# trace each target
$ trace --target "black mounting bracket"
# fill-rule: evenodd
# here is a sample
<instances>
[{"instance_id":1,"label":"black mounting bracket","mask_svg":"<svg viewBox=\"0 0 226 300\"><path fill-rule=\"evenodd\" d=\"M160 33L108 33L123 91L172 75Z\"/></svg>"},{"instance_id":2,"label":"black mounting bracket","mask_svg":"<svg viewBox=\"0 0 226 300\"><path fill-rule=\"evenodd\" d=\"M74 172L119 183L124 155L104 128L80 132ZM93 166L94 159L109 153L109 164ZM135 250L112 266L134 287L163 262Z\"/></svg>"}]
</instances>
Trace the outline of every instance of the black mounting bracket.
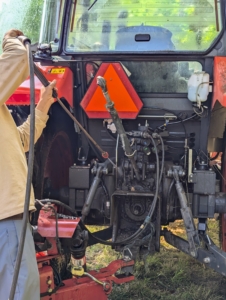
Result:
<instances>
[{"instance_id":1,"label":"black mounting bracket","mask_svg":"<svg viewBox=\"0 0 226 300\"><path fill-rule=\"evenodd\" d=\"M223 251L214 244L212 240L207 236L209 235L204 235L202 239L202 246L197 247L197 257L195 257L195 259L212 269L224 276L226 276L226 252ZM179 236L175 235L170 231L166 229L162 231L162 235L163 235L166 241L166 242L185 253L191 256L192 257L190 253L189 243L185 240Z\"/></svg>"}]
</instances>

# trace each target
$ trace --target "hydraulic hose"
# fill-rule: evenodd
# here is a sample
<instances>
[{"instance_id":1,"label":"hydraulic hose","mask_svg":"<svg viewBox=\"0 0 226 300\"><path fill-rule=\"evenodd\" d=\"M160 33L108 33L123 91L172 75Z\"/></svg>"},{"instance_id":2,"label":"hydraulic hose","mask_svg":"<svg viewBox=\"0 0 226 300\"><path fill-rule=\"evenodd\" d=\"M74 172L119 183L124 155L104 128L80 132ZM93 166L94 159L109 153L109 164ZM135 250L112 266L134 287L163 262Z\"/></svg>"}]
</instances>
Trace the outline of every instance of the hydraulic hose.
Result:
<instances>
[{"instance_id":1,"label":"hydraulic hose","mask_svg":"<svg viewBox=\"0 0 226 300\"><path fill-rule=\"evenodd\" d=\"M34 67L32 53L30 47L30 41L25 37L17 37L22 41L26 48L28 53L29 64L30 70L30 134L29 149L28 164L28 168L26 188L25 198L24 209L22 224L22 228L19 243L15 266L14 271L12 283L9 298L9 300L14 300L14 297L19 274L22 257L24 246L25 239L28 220L31 190L32 182L33 167L34 155L34 144L35 122L35 92L34 71Z\"/></svg>"},{"instance_id":2,"label":"hydraulic hose","mask_svg":"<svg viewBox=\"0 0 226 300\"><path fill-rule=\"evenodd\" d=\"M129 244L130 242L136 238L138 238L145 229L150 222L156 207L156 206L159 196L160 174L159 158L156 144L152 136L148 134L148 136L152 141L155 150L156 158L156 170L157 168L156 177L156 189L153 201L150 209L146 218L143 223L134 234L133 234L127 238L120 242L114 242L103 240L97 237L89 231L87 227L84 225L82 221L81 220L82 225L89 233L95 240L102 244L112 246L117 246ZM73 210L67 205L60 202L56 200L48 199L44 199L39 201L44 203L48 202L52 202L60 205L67 209L75 216L77 216L77 215L74 210Z\"/></svg>"},{"instance_id":3,"label":"hydraulic hose","mask_svg":"<svg viewBox=\"0 0 226 300\"><path fill-rule=\"evenodd\" d=\"M114 123L121 140L123 149L125 154L128 158L130 161L137 179L139 181L141 180L139 172L139 169L136 162L134 158L136 151L133 151L132 146L131 148L130 142L127 136L121 120L119 117L118 113L114 106L114 101L113 103L108 92L107 86L105 78L98 76L97 79L97 84L101 87L102 91L107 103L106 107L109 112Z\"/></svg>"},{"instance_id":4,"label":"hydraulic hose","mask_svg":"<svg viewBox=\"0 0 226 300\"><path fill-rule=\"evenodd\" d=\"M156 183L156 189L155 194L152 205L144 222L139 228L136 232L129 237L125 239L121 242L111 242L103 240L99 238L94 235L84 226L91 236L99 242L106 245L115 246L128 244L132 240L140 236L140 235L144 230L146 227L150 222L154 212L159 197L158 195L159 191L159 187L162 177L163 169L163 165L162 163L162 168L160 173L159 159L158 152L155 141L154 140L151 135L148 134L148 135L152 141L153 144L155 149L156 159L157 170ZM58 97L56 90L53 90L53 97L57 99L58 102L61 106L66 112L84 132L88 137L100 151L101 152L103 157L107 154L108 157L108 153L104 152L92 139L90 136L84 129L81 125L75 118L67 109L62 102ZM44 86L47 86L49 83L45 77L36 65L34 65L35 73L36 77L37 76ZM134 169L137 170L136 174L139 180L139 175L138 171L134 165ZM164 152L164 145L162 140L161 139L163 150ZM45 199L46 200L42 200L43 202L48 200ZM163 155L163 161L164 159L164 153ZM49 199L50 203L52 199ZM130 159L131 161L131 156Z\"/></svg>"},{"instance_id":5,"label":"hydraulic hose","mask_svg":"<svg viewBox=\"0 0 226 300\"><path fill-rule=\"evenodd\" d=\"M151 218L153 214L156 207L157 202L158 198L160 182L160 175L159 177L160 172L159 159L158 150L155 142L152 136L148 134L148 136L151 140L155 150L156 160L156 189L154 198L150 209L148 215L149 218Z\"/></svg>"},{"instance_id":6,"label":"hydraulic hose","mask_svg":"<svg viewBox=\"0 0 226 300\"><path fill-rule=\"evenodd\" d=\"M162 158L161 167L160 176L159 183L160 185L162 180L164 167L165 158L165 154L164 143L162 138L159 134L159 138L161 142L162 152Z\"/></svg>"},{"instance_id":7,"label":"hydraulic hose","mask_svg":"<svg viewBox=\"0 0 226 300\"><path fill-rule=\"evenodd\" d=\"M54 88L53 93L53 98L55 98L63 109L76 124L80 129L86 136L94 145L100 152L101 153L103 158L105 159L109 158L109 156L107 152L103 150L100 146L90 135L85 129L71 113L62 102L59 98L57 92ZM45 87L49 85L49 82L41 71L37 66L38 65L34 64L34 73Z\"/></svg>"}]
</instances>

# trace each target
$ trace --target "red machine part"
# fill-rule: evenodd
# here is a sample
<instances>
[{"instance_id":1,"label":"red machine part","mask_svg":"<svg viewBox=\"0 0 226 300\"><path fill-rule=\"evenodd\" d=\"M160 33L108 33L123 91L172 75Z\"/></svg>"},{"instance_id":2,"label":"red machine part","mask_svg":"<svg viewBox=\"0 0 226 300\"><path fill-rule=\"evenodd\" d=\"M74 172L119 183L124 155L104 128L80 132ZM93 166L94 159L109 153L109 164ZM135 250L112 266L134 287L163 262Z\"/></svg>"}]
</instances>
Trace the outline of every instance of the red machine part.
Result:
<instances>
[{"instance_id":1,"label":"red machine part","mask_svg":"<svg viewBox=\"0 0 226 300\"><path fill-rule=\"evenodd\" d=\"M222 106L226 107L226 63L226 57L215 57L214 60L214 84L213 97L212 108L217 100L218 100Z\"/></svg>"},{"instance_id":2,"label":"red machine part","mask_svg":"<svg viewBox=\"0 0 226 300\"><path fill-rule=\"evenodd\" d=\"M226 214L222 214L221 216L220 214L221 222L221 226L220 230L221 234L221 244L222 250L226 252ZM223 169L223 173L222 175L224 179L226 175L226 151L224 151L223 155L222 164ZM222 192L226 193L226 184L225 180L222 180Z\"/></svg>"},{"instance_id":3,"label":"red machine part","mask_svg":"<svg viewBox=\"0 0 226 300\"><path fill-rule=\"evenodd\" d=\"M46 251L37 253L36 256L40 277L40 283L41 299L46 300L106 300L112 289L112 283L121 284L134 280L134 276L129 273L125 275L125 274L116 275L116 272L125 267L130 267L134 265L134 261L117 260L112 262L105 268L103 268L98 271L91 271L87 274L85 274L81 277L74 277L71 279L64 280L59 287L55 287L54 282L54 275L53 270L50 264L51 259L56 258L60 258L60 254L58 253L56 237L56 220L52 209L46 205L40 211L38 222L38 232L41 236L46 237L51 246L51 248ZM79 218L70 219L66 218L58 218L58 234L59 238L71 238L73 235L80 220ZM85 256L82 259L82 266L85 262ZM104 285L100 284L101 281ZM96 279L99 283L95 281Z\"/></svg>"},{"instance_id":4,"label":"red machine part","mask_svg":"<svg viewBox=\"0 0 226 300\"><path fill-rule=\"evenodd\" d=\"M84 97L81 102L81 106L84 110L89 118L111 118L110 114L106 109L106 101L103 95L101 88L97 84L96 76L101 76L105 78L107 82L108 90L111 98L114 99L114 103L120 118L127 119L135 119L143 106L142 102L131 83L123 67L120 63L102 63Z\"/></svg>"},{"instance_id":5,"label":"red machine part","mask_svg":"<svg viewBox=\"0 0 226 300\"><path fill-rule=\"evenodd\" d=\"M53 272L52 268L48 265L41 267L42 266L41 262L38 266L39 267L40 285L41 289L41 293L44 292L52 293L52 292L54 289L54 279ZM48 297L44 297L43 299L54 299L56 298L46 296Z\"/></svg>"},{"instance_id":6,"label":"red machine part","mask_svg":"<svg viewBox=\"0 0 226 300\"><path fill-rule=\"evenodd\" d=\"M73 107L73 74L71 70L67 67L42 66L37 63L38 66L45 76L49 81L56 79L57 83L58 94L59 98L64 97L68 102L71 107ZM9 105L30 105L30 80L31 79L27 78L14 93L8 100L6 104ZM35 75L35 98L36 104L39 100L40 96L40 90L42 85L38 78Z\"/></svg>"},{"instance_id":7,"label":"red machine part","mask_svg":"<svg viewBox=\"0 0 226 300\"><path fill-rule=\"evenodd\" d=\"M216 101L219 101L222 106L226 108L226 57L215 57L214 60L214 83L213 96L212 107L214 107ZM226 214L223 214L220 216L221 220L221 238L222 250L226 252ZM225 165L226 159L226 152L224 152L224 156L222 161L223 163L223 178L225 178L226 174L226 169ZM223 180L222 187L222 191L226 193L226 186L224 181Z\"/></svg>"},{"instance_id":8,"label":"red machine part","mask_svg":"<svg viewBox=\"0 0 226 300\"><path fill-rule=\"evenodd\" d=\"M56 220L54 215L51 209L46 210L42 209L40 212L38 222L38 233L42 236L47 238L56 237ZM80 218L69 219L59 218L58 221L58 236L61 238L71 238L80 220Z\"/></svg>"},{"instance_id":9,"label":"red machine part","mask_svg":"<svg viewBox=\"0 0 226 300\"><path fill-rule=\"evenodd\" d=\"M38 228L37 230L39 234L43 237L48 238L48 241L51 243L52 247L47 251L49 255L56 255L58 254L58 250L56 244L56 220L53 211L49 208L47 209L43 208L40 212L38 222ZM58 221L58 237L61 238L71 238L73 235L78 224L80 220L80 218L68 219L63 218L59 218Z\"/></svg>"},{"instance_id":10,"label":"red machine part","mask_svg":"<svg viewBox=\"0 0 226 300\"><path fill-rule=\"evenodd\" d=\"M45 295L40 299L45 300L107 300L112 288L112 283L121 284L134 280L134 276L129 274L128 276L118 276L114 274L123 267L129 267L134 265L134 261L129 261L117 260L112 262L105 268L103 268L98 271L90 271L89 274L93 276L100 281L105 283L105 286L97 283L93 280L87 276L85 276L78 278L77 277L63 281L61 286L58 289L54 290L53 283L53 271L51 274L51 268L49 265L49 260L48 260L38 263L40 278L41 294ZM47 292L50 295L46 295Z\"/></svg>"}]
</instances>

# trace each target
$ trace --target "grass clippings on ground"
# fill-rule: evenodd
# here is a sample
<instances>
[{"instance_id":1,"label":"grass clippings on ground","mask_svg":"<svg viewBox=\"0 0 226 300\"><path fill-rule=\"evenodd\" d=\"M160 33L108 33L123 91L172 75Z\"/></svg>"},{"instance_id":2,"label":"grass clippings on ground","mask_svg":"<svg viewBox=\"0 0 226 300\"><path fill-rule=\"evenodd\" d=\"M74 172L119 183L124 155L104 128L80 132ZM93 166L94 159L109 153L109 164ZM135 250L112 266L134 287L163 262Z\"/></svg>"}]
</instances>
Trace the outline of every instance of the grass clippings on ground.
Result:
<instances>
[{"instance_id":1,"label":"grass clippings on ground","mask_svg":"<svg viewBox=\"0 0 226 300\"><path fill-rule=\"evenodd\" d=\"M161 239L161 252L148 257L145 261L136 262L135 271L135 281L119 286L115 285L112 293L108 300L185 300L226 300L226 278L217 273L206 266L198 262L192 258L169 245ZM106 266L113 260L119 257L117 253L109 247L101 245L93 245L89 250L87 254L88 266L91 270ZM218 233L218 222L213 220L208 223L210 235L214 242L219 244ZM170 224L170 229L176 234L185 237L185 232L181 220Z\"/></svg>"}]
</instances>

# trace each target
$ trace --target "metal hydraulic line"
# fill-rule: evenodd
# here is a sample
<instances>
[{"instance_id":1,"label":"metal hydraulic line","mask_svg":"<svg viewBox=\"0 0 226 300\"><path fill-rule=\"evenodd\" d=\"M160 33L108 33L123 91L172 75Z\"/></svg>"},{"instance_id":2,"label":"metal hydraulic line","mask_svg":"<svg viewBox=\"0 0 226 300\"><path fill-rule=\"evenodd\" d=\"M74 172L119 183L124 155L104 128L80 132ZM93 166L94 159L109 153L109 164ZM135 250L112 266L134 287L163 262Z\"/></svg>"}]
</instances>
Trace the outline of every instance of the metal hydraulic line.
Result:
<instances>
[{"instance_id":1,"label":"metal hydraulic line","mask_svg":"<svg viewBox=\"0 0 226 300\"><path fill-rule=\"evenodd\" d=\"M97 78L97 84L102 88L103 94L107 102L106 107L109 112L116 127L118 133L120 137L125 154L127 156L131 163L135 173L137 180L140 181L140 176L138 167L134 158L136 151L133 151L132 147L130 146L130 142L127 136L121 120L118 115L118 113L114 106L114 102L110 99L110 95L109 95L106 83L106 81L103 77L99 76Z\"/></svg>"}]
</instances>

